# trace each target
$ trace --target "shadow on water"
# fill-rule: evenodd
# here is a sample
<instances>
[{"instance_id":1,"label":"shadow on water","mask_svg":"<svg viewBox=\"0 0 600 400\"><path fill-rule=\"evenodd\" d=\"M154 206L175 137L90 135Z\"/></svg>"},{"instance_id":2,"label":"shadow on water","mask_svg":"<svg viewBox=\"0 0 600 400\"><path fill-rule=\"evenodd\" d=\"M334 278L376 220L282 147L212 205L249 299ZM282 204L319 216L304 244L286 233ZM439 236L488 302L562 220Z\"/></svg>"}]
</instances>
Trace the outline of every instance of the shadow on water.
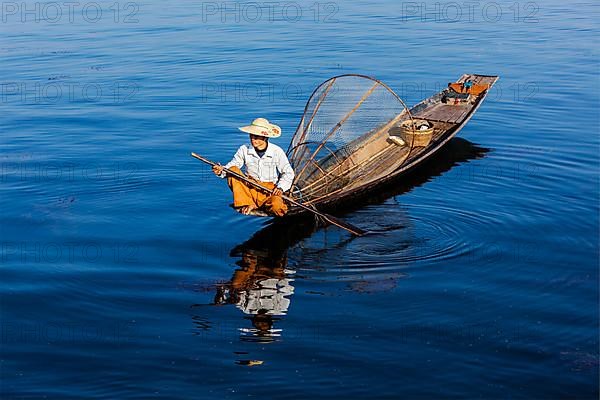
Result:
<instances>
[{"instance_id":1,"label":"shadow on water","mask_svg":"<svg viewBox=\"0 0 600 400\"><path fill-rule=\"evenodd\" d=\"M474 160L483 158L491 149L478 146L463 138L455 137L448 142L442 149L410 171L403 174L388 182L374 191L368 191L353 198L351 202L336 207L336 214L348 213L369 204L379 204L392 197L398 196L407 193L420 186L449 171L455 166Z\"/></svg>"},{"instance_id":2,"label":"shadow on water","mask_svg":"<svg viewBox=\"0 0 600 400\"><path fill-rule=\"evenodd\" d=\"M483 158L491 149L478 146L463 138L455 137L448 142L442 149L416 167L375 189L364 192L354 196L347 202L335 204L334 208L326 211L337 216L353 212L367 205L380 204L390 198L404 194L428 182L450 170L455 166L474 160ZM268 226L262 229L267 231L272 230L270 240L277 240L282 237L292 239L291 246L296 242L292 241L298 234L294 231L296 227L311 219L306 216L298 216L281 219L274 219L268 222ZM266 237L266 233L258 232L255 236ZM255 237L249 240L254 241Z\"/></svg>"},{"instance_id":3,"label":"shadow on water","mask_svg":"<svg viewBox=\"0 0 600 400\"><path fill-rule=\"evenodd\" d=\"M274 326L287 313L294 290L292 285L294 278L298 278L294 267L288 265L288 250L313 234L318 230L318 224L311 218L299 217L272 221L246 241L234 247L230 252L230 256L237 259L237 267L229 281L215 285L216 291L212 305L234 305L245 314L244 319L249 320L246 328L240 328L241 340L264 342L277 340L282 331ZM478 146L462 138L454 138L439 152L412 171L390 182L376 192L354 199L351 203L337 209L337 213L346 213L371 204L379 204L392 197L406 193L441 175L457 165L476 159L483 158L489 150ZM334 248L339 249L353 239L348 235L339 237L335 244L325 236L328 241L319 252ZM360 281L355 287L358 290L374 283ZM408 216L404 217L400 223L408 225Z\"/></svg>"}]
</instances>

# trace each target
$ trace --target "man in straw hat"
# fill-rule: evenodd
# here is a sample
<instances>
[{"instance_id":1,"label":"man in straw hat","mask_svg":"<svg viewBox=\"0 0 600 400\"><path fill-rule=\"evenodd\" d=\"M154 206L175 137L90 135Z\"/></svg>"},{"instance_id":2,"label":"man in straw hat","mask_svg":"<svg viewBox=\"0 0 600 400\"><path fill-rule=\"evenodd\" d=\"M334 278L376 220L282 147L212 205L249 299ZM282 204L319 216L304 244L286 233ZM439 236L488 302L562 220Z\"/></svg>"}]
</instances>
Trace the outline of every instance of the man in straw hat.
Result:
<instances>
[{"instance_id":1,"label":"man in straw hat","mask_svg":"<svg viewBox=\"0 0 600 400\"><path fill-rule=\"evenodd\" d=\"M224 167L242 175L241 168L245 165L247 176L270 190L269 193L259 190L243 181L231 176L227 180L229 186L233 193L234 202L233 206L240 212L246 215L259 208L275 216L283 216L287 211L287 206L281 197L282 193L290 190L294 177L294 172L284 151L279 146L269 143L269 138L278 138L281 134L280 127L263 118L256 118L251 125L238 128L250 135L250 145L243 145L239 147L232 160L224 166L218 165L213 167L213 172L221 178L225 177Z\"/></svg>"}]
</instances>

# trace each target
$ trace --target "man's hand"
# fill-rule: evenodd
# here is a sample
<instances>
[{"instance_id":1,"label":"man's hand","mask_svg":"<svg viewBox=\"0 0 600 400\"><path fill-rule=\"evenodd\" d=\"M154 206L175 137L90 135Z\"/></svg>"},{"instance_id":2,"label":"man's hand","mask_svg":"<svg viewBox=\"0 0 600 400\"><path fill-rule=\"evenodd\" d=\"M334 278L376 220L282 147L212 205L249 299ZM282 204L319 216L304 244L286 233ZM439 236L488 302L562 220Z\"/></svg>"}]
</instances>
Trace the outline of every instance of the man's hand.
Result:
<instances>
[{"instance_id":1,"label":"man's hand","mask_svg":"<svg viewBox=\"0 0 600 400\"><path fill-rule=\"evenodd\" d=\"M283 193L282 189L278 187L276 187L272 190L271 194L274 196L281 196Z\"/></svg>"},{"instance_id":2,"label":"man's hand","mask_svg":"<svg viewBox=\"0 0 600 400\"><path fill-rule=\"evenodd\" d=\"M215 173L215 175L220 176L222 173L224 169L225 168L221 165L214 165L212 168L213 173Z\"/></svg>"}]
</instances>

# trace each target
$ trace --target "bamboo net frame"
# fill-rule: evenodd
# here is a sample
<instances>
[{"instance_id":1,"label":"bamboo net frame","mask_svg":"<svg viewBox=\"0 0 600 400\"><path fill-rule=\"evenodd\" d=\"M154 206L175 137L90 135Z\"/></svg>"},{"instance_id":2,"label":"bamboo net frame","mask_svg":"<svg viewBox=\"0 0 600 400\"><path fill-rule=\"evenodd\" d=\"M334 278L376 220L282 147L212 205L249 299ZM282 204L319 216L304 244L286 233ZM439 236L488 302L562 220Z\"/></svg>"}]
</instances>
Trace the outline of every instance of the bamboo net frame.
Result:
<instances>
[{"instance_id":1,"label":"bamboo net frame","mask_svg":"<svg viewBox=\"0 0 600 400\"><path fill-rule=\"evenodd\" d=\"M398 168L414 147L410 140L402 146L388 140L391 128L403 121L414 120L407 105L384 83L369 76L354 74L346 74L331 78L317 87L307 102L303 115L287 152L296 174L293 186L292 194L306 203L313 204L330 195L341 195L345 190L373 180L393 167Z\"/></svg>"}]
</instances>

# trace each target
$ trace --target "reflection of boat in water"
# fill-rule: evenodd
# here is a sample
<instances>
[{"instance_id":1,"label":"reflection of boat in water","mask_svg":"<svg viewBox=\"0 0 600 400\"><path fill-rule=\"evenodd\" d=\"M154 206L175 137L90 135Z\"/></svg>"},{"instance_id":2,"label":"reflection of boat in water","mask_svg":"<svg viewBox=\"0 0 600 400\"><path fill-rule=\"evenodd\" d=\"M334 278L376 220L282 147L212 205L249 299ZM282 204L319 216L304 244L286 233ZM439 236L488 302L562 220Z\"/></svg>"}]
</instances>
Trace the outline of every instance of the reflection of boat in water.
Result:
<instances>
[{"instance_id":1,"label":"reflection of boat in water","mask_svg":"<svg viewBox=\"0 0 600 400\"><path fill-rule=\"evenodd\" d=\"M316 227L315 221L301 217L297 218L275 219L245 242L234 247L230 252L231 256L237 258L237 267L229 281L217 284L213 305L234 305L246 315L245 319L250 320L250 326L240 328L242 340L255 341L272 341L282 334L282 329L275 326L288 312L294 293L293 282L295 275L295 268L288 265L288 250L313 233ZM467 161L484 157L488 150L477 146L464 139L454 138L437 154L409 173L383 187L381 191L360 197L350 207L356 208L368 204L380 203L391 197L405 193L425 183L449 170L454 166ZM353 290L368 292L381 286L381 281L390 286L389 277L399 278L400 274L392 271L385 280L375 274L370 282L368 274L364 274L365 278L351 287Z\"/></svg>"}]
</instances>

